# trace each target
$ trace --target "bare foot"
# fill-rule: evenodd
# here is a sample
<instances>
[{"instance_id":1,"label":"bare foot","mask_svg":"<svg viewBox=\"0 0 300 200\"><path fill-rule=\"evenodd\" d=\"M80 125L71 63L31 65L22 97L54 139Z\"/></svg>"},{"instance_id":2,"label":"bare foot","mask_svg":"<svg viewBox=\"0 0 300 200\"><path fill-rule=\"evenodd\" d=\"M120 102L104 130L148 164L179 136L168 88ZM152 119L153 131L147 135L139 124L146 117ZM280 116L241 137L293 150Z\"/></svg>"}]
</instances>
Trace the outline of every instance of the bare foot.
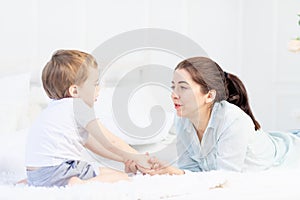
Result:
<instances>
[{"instance_id":1,"label":"bare foot","mask_svg":"<svg viewBox=\"0 0 300 200\"><path fill-rule=\"evenodd\" d=\"M112 169L108 168L100 168L100 173L98 176L85 180L83 180L77 177L73 177L69 180L68 185L71 186L79 184L83 184L85 183L98 181L102 182L111 183L117 182L123 180L129 181L130 179L126 173Z\"/></svg>"},{"instance_id":2,"label":"bare foot","mask_svg":"<svg viewBox=\"0 0 300 200\"><path fill-rule=\"evenodd\" d=\"M128 182L129 178L128 175L126 173L112 169L108 168L100 168L100 174L92 179L103 182L112 182L110 183L117 182L123 180L127 180Z\"/></svg>"},{"instance_id":3,"label":"bare foot","mask_svg":"<svg viewBox=\"0 0 300 200\"><path fill-rule=\"evenodd\" d=\"M17 180L16 185L20 184L24 184L27 185L28 181L27 183L27 179L23 179L18 181Z\"/></svg>"},{"instance_id":4,"label":"bare foot","mask_svg":"<svg viewBox=\"0 0 300 200\"><path fill-rule=\"evenodd\" d=\"M68 185L71 186L79 184L84 184L86 181L80 179L80 178L77 177L73 177L69 180Z\"/></svg>"}]
</instances>

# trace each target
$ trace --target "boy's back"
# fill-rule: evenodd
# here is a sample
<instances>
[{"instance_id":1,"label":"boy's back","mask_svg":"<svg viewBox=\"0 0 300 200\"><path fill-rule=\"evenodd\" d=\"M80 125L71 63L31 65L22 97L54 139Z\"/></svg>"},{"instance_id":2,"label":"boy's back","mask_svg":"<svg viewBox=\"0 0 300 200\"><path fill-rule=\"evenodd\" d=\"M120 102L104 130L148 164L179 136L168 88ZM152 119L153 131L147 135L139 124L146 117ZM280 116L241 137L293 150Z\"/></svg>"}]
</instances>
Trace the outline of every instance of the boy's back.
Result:
<instances>
[{"instance_id":1,"label":"boy's back","mask_svg":"<svg viewBox=\"0 0 300 200\"><path fill-rule=\"evenodd\" d=\"M65 98L60 100L55 100L49 103L48 107L43 111L30 130L27 143L26 152L26 166L35 167L50 166L57 165L67 160L81 160L81 152L84 147L83 145L87 139L88 135L84 128L81 128L87 126L75 120L73 105L74 99L72 98Z\"/></svg>"}]
</instances>

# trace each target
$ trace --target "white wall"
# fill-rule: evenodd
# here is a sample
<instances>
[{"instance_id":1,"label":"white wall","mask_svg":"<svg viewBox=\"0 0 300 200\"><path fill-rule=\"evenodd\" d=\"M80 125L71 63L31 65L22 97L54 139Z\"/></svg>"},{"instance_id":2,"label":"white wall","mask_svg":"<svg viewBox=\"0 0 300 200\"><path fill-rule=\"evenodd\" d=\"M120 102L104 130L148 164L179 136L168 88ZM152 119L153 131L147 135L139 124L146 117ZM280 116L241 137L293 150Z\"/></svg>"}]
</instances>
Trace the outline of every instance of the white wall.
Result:
<instances>
[{"instance_id":1,"label":"white wall","mask_svg":"<svg viewBox=\"0 0 300 200\"><path fill-rule=\"evenodd\" d=\"M43 1L33 0L13 0L9 1L1 1L0 12L1 37L0 42L0 69L1 75L17 71L33 71L33 82L38 82L41 69L56 49L71 48L92 52L96 47L111 37L126 31L141 28L160 28L172 30L185 35L195 41L205 49L209 56L216 60L224 69L240 76L248 88L254 112L264 128L268 130L285 130L295 128L300 128L300 54L288 52L287 43L293 37L300 36L300 29L297 25L298 18L296 14L300 12L300 0L198 0L128 0L124 1L70 0L47 0ZM165 65L175 65L179 59L175 58L164 59L164 55L158 55L154 53L144 52L144 54L138 54L124 58L123 71L128 66L138 65L149 61L157 63L161 62ZM120 72L121 68L117 68L113 73Z\"/></svg>"}]
</instances>

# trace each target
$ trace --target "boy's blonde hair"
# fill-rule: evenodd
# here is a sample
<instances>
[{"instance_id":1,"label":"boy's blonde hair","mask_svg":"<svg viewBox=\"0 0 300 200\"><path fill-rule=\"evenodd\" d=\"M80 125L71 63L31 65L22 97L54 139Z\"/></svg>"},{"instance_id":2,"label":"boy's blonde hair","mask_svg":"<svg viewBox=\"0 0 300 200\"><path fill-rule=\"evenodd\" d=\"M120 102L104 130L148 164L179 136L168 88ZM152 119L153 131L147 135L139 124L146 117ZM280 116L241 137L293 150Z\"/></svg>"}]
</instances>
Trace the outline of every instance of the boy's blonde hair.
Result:
<instances>
[{"instance_id":1,"label":"boy's blonde hair","mask_svg":"<svg viewBox=\"0 0 300 200\"><path fill-rule=\"evenodd\" d=\"M46 65L43 70L42 75L42 81L44 89L49 97L52 99L60 99L70 97L69 88L73 84L80 85L84 83L88 76L88 68L90 67L97 68L98 66L96 61L94 57L87 53L76 50L58 50L53 54L51 59Z\"/></svg>"}]
</instances>

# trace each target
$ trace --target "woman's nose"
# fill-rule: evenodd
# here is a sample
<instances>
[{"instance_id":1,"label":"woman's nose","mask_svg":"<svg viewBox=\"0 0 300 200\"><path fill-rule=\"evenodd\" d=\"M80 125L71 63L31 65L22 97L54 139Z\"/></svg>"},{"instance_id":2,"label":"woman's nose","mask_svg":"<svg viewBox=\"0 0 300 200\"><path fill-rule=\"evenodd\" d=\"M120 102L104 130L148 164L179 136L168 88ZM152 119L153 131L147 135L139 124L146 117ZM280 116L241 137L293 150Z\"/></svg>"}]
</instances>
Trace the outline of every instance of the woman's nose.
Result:
<instances>
[{"instance_id":1,"label":"woman's nose","mask_svg":"<svg viewBox=\"0 0 300 200\"><path fill-rule=\"evenodd\" d=\"M171 98L174 99L179 99L179 96L174 90L171 95Z\"/></svg>"}]
</instances>

